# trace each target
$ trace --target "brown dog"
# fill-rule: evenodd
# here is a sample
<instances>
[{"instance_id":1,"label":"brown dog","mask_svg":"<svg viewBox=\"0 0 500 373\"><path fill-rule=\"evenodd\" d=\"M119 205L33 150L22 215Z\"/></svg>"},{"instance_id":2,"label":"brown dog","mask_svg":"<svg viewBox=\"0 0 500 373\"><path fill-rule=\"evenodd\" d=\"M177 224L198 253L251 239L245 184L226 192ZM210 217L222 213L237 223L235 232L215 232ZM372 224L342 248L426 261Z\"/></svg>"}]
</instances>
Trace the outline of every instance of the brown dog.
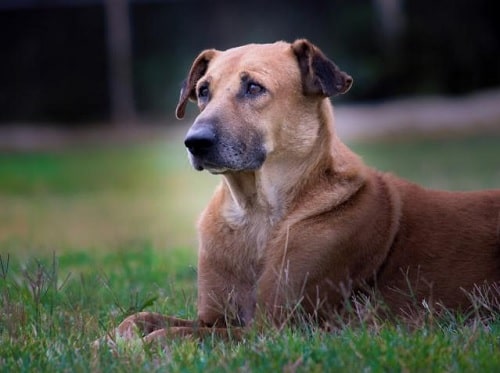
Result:
<instances>
[{"instance_id":1,"label":"brown dog","mask_svg":"<svg viewBox=\"0 0 500 373\"><path fill-rule=\"evenodd\" d=\"M194 169L222 175L222 182L199 222L198 321L192 322L146 313L131 316L117 330L126 336L135 324L148 339L167 334L223 334L227 325L248 326L256 316L256 310L278 325L288 320L296 310L323 320L342 305L344 299L368 286L376 287L391 310L397 313L424 300L429 304L438 302L447 307L464 310L468 305L467 291L471 291L475 285L496 284L500 281L500 190L462 193L428 190L389 174L380 173L366 166L335 136L333 113L328 97L348 91L353 79L343 72L316 47L306 40L298 40L291 44L280 42L264 45L249 45L224 51L206 50L195 59L183 89L177 109L177 116L182 119L188 99L197 102L201 112L184 139Z\"/></svg>"}]
</instances>

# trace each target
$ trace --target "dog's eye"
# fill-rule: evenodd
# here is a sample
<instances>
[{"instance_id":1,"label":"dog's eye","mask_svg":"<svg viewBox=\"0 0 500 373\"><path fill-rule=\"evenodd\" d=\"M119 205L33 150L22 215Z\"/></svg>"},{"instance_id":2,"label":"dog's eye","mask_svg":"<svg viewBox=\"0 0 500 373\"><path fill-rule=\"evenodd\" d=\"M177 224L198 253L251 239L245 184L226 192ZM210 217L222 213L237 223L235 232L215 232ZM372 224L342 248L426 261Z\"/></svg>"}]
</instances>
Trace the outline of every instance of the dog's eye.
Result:
<instances>
[{"instance_id":1,"label":"dog's eye","mask_svg":"<svg viewBox=\"0 0 500 373\"><path fill-rule=\"evenodd\" d=\"M265 90L266 89L262 86L256 83L252 82L248 82L247 86L246 87L246 94L250 96L255 96L260 94L264 92Z\"/></svg>"},{"instance_id":2,"label":"dog's eye","mask_svg":"<svg viewBox=\"0 0 500 373\"><path fill-rule=\"evenodd\" d=\"M199 98L203 99L208 98L209 94L209 90L208 85L203 85L199 88L198 93L198 98Z\"/></svg>"}]
</instances>

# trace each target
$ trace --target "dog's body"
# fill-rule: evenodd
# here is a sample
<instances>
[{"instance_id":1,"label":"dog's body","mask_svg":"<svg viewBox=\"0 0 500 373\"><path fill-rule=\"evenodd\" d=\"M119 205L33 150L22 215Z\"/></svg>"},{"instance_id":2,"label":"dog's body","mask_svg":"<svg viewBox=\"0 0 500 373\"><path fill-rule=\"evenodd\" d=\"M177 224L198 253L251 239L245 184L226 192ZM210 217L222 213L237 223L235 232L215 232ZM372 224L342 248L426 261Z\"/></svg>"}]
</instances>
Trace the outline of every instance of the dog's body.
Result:
<instances>
[{"instance_id":1,"label":"dog's body","mask_svg":"<svg viewBox=\"0 0 500 373\"><path fill-rule=\"evenodd\" d=\"M290 319L291 311L298 310L325 320L355 291L369 287L377 288L390 309L397 313L420 301L438 302L447 307L464 310L468 305L467 293L476 285L495 284L500 281L500 190L462 193L427 190L391 175L381 173L369 168L336 137L332 108L328 97L348 91L352 78L341 71L314 46L304 39L291 44L282 42L264 45L250 45L225 51L208 50L201 53L194 62L179 101L177 115L182 118L188 98L197 101L201 111L188 133L185 141L193 167L222 175L223 181L202 216L199 225L200 240L198 278L198 298L199 326L223 327L229 324L243 326L251 324L257 310L278 325ZM122 329L137 321L143 315L132 317ZM173 322L173 326L182 325L192 327L192 323Z\"/></svg>"}]
</instances>

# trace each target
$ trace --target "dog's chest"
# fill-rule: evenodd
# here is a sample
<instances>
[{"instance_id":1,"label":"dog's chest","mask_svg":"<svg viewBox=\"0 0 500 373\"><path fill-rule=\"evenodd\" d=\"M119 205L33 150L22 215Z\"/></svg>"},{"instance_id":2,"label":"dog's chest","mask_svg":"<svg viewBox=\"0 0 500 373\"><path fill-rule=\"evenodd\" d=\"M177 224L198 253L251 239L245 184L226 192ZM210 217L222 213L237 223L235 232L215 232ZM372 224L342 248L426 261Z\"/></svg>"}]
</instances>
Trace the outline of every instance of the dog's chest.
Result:
<instances>
[{"instance_id":1,"label":"dog's chest","mask_svg":"<svg viewBox=\"0 0 500 373\"><path fill-rule=\"evenodd\" d=\"M270 238L275 227L275 223L272 218L271 214L261 211L255 211L249 212L237 207L232 207L225 210L224 217L228 225L232 228L237 240L241 243L244 248L246 256L253 260L251 261L258 262L264 255Z\"/></svg>"}]
</instances>

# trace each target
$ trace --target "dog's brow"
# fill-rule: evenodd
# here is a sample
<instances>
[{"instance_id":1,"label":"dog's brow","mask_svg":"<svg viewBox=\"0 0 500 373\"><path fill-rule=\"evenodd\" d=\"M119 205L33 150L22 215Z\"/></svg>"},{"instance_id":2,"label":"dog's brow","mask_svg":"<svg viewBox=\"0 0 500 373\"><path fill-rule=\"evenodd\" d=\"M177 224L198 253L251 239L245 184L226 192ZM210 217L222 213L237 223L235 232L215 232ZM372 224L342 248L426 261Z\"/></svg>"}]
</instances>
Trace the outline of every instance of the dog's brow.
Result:
<instances>
[{"instance_id":1,"label":"dog's brow","mask_svg":"<svg viewBox=\"0 0 500 373\"><path fill-rule=\"evenodd\" d=\"M270 70L264 67L254 66L252 67L246 67L246 69L241 72L240 75L243 79L244 76L252 77L253 76L270 76L273 74L269 71Z\"/></svg>"},{"instance_id":2,"label":"dog's brow","mask_svg":"<svg viewBox=\"0 0 500 373\"><path fill-rule=\"evenodd\" d=\"M244 71L240 73L240 77L242 82L245 82L251 79L251 74L246 71Z\"/></svg>"},{"instance_id":3,"label":"dog's brow","mask_svg":"<svg viewBox=\"0 0 500 373\"><path fill-rule=\"evenodd\" d=\"M198 82L198 84L210 84L212 81L212 77L210 76L204 76L206 77L202 77Z\"/></svg>"},{"instance_id":4,"label":"dog's brow","mask_svg":"<svg viewBox=\"0 0 500 373\"><path fill-rule=\"evenodd\" d=\"M262 86L264 86L264 84L262 84L260 79L254 76L254 74L252 74L247 71L244 71L240 73L240 78L242 83L244 83L253 82Z\"/></svg>"}]
</instances>

